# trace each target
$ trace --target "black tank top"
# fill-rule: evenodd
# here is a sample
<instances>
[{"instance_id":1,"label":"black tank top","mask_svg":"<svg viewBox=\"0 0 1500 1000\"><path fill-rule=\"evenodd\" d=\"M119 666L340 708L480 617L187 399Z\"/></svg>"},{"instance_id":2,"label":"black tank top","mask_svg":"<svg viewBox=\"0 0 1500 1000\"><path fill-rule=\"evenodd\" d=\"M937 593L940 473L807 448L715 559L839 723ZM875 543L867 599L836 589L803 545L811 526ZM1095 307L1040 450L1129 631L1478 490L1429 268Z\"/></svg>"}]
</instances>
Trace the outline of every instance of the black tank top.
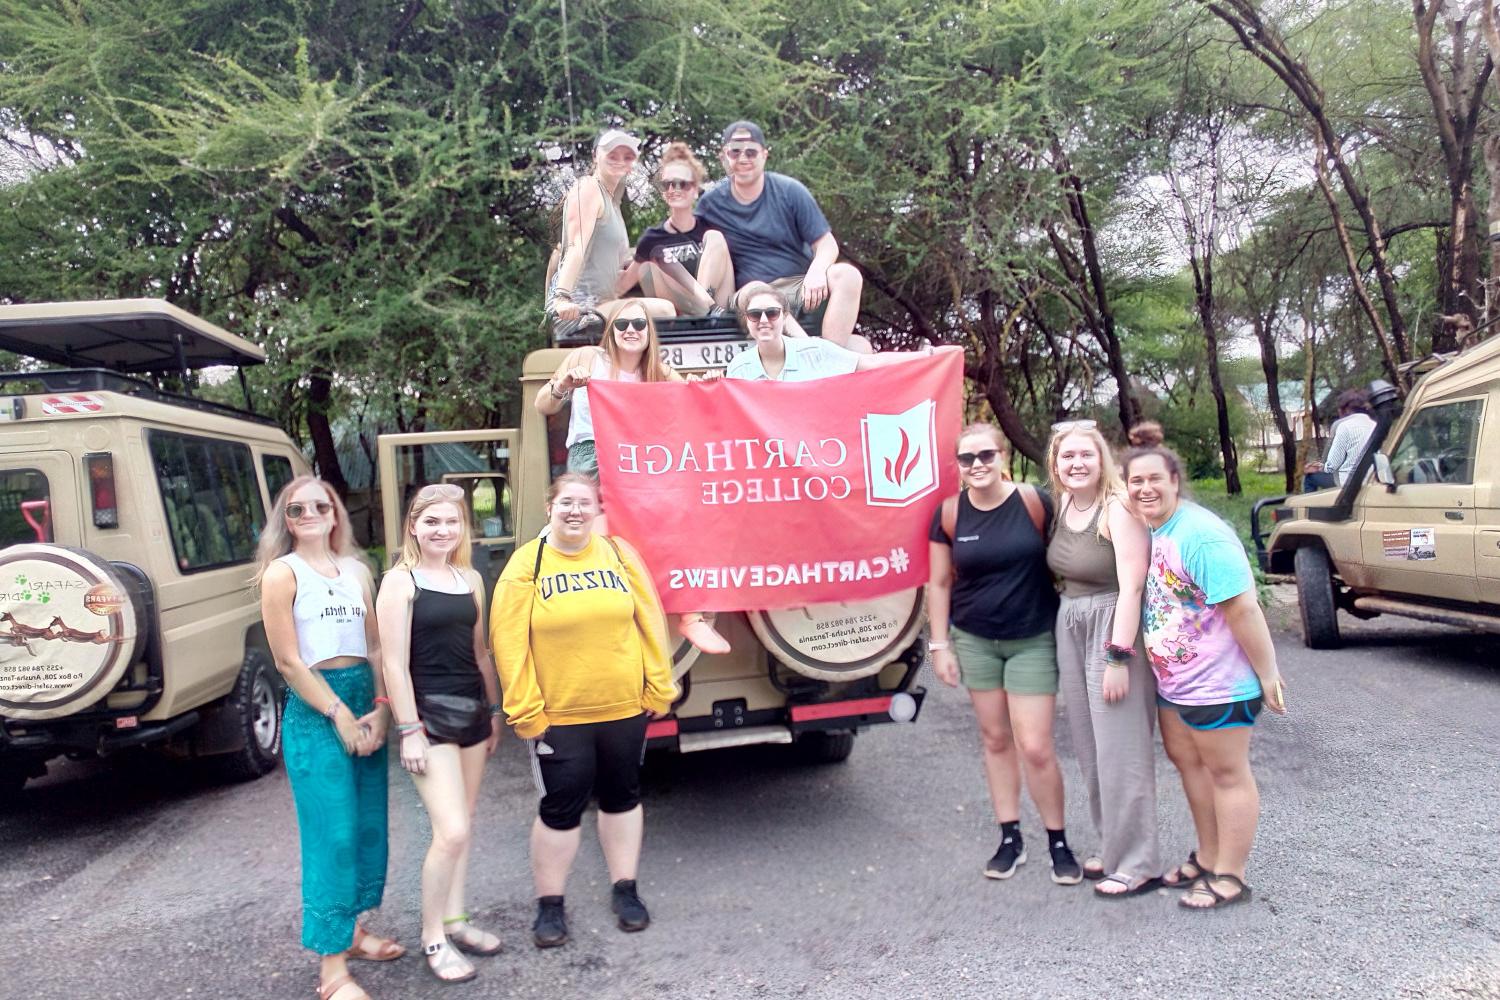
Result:
<instances>
[{"instance_id":1,"label":"black tank top","mask_svg":"<svg viewBox=\"0 0 1500 1000\"><path fill-rule=\"evenodd\" d=\"M477 609L472 592L450 593L423 588L413 573L412 577L415 588L411 621L410 672L415 693L463 695L483 699L484 690L473 648L473 631L477 616Z\"/></svg>"}]
</instances>

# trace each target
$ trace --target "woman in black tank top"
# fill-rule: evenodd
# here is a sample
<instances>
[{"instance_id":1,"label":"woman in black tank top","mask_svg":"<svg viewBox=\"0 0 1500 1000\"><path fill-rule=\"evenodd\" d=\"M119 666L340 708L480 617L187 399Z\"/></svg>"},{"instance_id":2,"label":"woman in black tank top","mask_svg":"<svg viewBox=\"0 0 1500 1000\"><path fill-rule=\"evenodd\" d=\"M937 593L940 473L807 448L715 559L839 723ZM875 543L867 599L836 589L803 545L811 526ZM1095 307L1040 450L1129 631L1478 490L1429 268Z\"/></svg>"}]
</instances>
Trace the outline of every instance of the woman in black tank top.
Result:
<instances>
[{"instance_id":1,"label":"woman in black tank top","mask_svg":"<svg viewBox=\"0 0 1500 1000\"><path fill-rule=\"evenodd\" d=\"M389 651L384 666L401 749L401 764L411 775L430 817L433 835L422 869L422 944L431 972L443 982L462 982L478 975L474 965L455 949L488 956L500 951L500 938L470 925L465 911L463 878L472 839L471 825L486 760L495 750L499 733L498 681L487 646L482 614L483 582L470 563L469 511L461 486L437 483L418 490L405 519L400 559L382 581L377 606L383 648Z\"/></svg>"}]
</instances>

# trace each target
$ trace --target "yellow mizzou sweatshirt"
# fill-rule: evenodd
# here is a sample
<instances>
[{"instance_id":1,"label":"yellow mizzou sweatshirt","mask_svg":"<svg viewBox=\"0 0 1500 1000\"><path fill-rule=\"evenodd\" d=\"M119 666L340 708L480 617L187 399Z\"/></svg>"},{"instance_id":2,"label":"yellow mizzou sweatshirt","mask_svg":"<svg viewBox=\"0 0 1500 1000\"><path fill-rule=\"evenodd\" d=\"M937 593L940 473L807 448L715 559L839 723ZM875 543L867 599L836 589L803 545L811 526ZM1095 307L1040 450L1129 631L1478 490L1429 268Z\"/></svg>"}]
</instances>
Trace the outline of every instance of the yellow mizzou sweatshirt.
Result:
<instances>
[{"instance_id":1,"label":"yellow mizzou sweatshirt","mask_svg":"<svg viewBox=\"0 0 1500 1000\"><path fill-rule=\"evenodd\" d=\"M507 719L521 738L539 737L549 726L611 721L635 716L645 710L666 713L676 695L662 609L654 586L637 552L617 538L618 553L610 541L595 535L580 553L568 554L551 545L544 546L539 572L533 575L540 538L527 543L512 553L492 598L490 634Z\"/></svg>"}]
</instances>

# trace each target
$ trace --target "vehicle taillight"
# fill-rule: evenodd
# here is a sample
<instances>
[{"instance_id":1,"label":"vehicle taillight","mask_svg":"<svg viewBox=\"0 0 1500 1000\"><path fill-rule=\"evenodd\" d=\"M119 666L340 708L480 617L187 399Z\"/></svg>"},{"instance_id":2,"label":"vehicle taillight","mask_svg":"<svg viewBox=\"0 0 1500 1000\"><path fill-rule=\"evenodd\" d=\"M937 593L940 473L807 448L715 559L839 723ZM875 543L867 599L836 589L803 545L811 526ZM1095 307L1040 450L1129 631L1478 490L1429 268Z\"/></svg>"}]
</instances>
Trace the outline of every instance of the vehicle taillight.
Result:
<instances>
[{"instance_id":1,"label":"vehicle taillight","mask_svg":"<svg viewBox=\"0 0 1500 1000\"><path fill-rule=\"evenodd\" d=\"M119 524L112 456L109 452L85 455L85 464L88 474L94 526L102 528L116 528Z\"/></svg>"}]
</instances>

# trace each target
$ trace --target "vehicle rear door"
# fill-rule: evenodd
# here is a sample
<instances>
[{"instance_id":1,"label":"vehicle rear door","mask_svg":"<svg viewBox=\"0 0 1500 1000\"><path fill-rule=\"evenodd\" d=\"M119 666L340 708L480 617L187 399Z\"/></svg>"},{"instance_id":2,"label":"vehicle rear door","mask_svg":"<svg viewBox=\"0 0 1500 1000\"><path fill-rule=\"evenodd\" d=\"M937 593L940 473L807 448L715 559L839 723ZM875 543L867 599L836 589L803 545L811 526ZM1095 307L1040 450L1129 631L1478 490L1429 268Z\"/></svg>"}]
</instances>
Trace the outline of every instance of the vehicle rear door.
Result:
<instances>
[{"instance_id":1,"label":"vehicle rear door","mask_svg":"<svg viewBox=\"0 0 1500 1000\"><path fill-rule=\"evenodd\" d=\"M519 431L513 428L381 435L377 442L380 489L387 556L385 570L399 553L403 537L402 519L414 493L427 483L451 483L463 487L469 510L473 565L484 580L487 599L516 545L515 494L512 456L518 455Z\"/></svg>"},{"instance_id":2,"label":"vehicle rear door","mask_svg":"<svg viewBox=\"0 0 1500 1000\"><path fill-rule=\"evenodd\" d=\"M1485 395L1471 397L1433 401L1414 413L1389 451L1394 488L1372 482L1362 489L1361 505L1365 519L1361 529L1363 557L1373 582L1381 591L1469 603L1477 600L1475 549L1479 523L1475 482L1486 403Z\"/></svg>"}]
</instances>

